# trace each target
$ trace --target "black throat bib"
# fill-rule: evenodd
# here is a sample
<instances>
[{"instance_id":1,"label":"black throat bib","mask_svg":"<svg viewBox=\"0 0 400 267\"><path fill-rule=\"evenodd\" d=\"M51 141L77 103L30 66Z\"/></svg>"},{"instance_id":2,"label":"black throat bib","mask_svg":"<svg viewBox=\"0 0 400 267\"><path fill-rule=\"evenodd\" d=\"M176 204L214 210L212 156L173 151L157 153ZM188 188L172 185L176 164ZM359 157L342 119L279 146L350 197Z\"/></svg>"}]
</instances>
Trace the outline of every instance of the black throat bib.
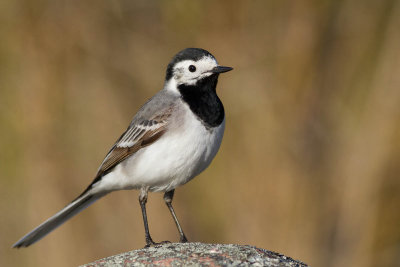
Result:
<instances>
[{"instance_id":1,"label":"black throat bib","mask_svg":"<svg viewBox=\"0 0 400 267\"><path fill-rule=\"evenodd\" d=\"M215 127L219 126L222 122L224 118L224 108L221 102L216 93L216 88L218 80L218 75L215 74L198 81L195 85L179 85L178 88L182 96L182 99L187 103L194 114L196 114L207 127Z\"/></svg>"}]
</instances>

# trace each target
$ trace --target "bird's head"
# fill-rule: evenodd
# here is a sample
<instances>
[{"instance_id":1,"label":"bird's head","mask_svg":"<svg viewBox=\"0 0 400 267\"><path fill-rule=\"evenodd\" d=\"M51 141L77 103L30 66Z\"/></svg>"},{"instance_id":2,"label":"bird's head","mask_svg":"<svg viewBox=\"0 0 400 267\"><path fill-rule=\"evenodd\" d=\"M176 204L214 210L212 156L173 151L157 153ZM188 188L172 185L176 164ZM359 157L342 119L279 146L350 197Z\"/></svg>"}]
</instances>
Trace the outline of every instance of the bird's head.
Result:
<instances>
[{"instance_id":1,"label":"bird's head","mask_svg":"<svg viewBox=\"0 0 400 267\"><path fill-rule=\"evenodd\" d=\"M207 51L203 49L197 48L187 48L177 53L174 57L169 64L167 68L166 77L166 84L170 86L176 87L181 85L194 86L200 81L204 80L211 76L218 77L219 74L232 70L231 67L220 66L213 55Z\"/></svg>"}]
</instances>

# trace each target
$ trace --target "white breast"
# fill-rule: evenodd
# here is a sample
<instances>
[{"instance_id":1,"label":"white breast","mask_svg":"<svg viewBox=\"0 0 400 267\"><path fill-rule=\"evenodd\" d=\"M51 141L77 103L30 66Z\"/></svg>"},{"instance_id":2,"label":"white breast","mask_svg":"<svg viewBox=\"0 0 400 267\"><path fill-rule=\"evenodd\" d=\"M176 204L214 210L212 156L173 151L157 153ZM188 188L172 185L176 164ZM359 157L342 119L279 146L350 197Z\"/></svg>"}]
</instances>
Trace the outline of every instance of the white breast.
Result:
<instances>
[{"instance_id":1,"label":"white breast","mask_svg":"<svg viewBox=\"0 0 400 267\"><path fill-rule=\"evenodd\" d=\"M120 164L110 173L103 177L98 187L96 186L99 190L104 189L115 190L148 187L150 191L169 191L189 181L207 168L216 154L221 144L225 126L225 118L219 127L207 129L195 115L190 110L188 106L184 103L179 115L165 134L158 140L154 143L140 150L135 154Z\"/></svg>"}]
</instances>

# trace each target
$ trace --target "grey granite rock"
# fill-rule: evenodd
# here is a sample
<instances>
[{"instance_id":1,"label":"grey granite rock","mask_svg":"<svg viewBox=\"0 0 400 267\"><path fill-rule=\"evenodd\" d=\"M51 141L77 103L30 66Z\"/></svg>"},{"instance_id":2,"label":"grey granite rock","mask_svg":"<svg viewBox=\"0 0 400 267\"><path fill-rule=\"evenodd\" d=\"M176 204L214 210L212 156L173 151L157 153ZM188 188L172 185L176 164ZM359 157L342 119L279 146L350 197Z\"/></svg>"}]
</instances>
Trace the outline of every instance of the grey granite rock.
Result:
<instances>
[{"instance_id":1,"label":"grey granite rock","mask_svg":"<svg viewBox=\"0 0 400 267\"><path fill-rule=\"evenodd\" d=\"M169 243L153 247L135 250L101 259L83 266L88 267L97 266L191 266L281 266L294 266L303 267L307 264L292 259L281 254L246 245L226 244L181 243Z\"/></svg>"}]
</instances>

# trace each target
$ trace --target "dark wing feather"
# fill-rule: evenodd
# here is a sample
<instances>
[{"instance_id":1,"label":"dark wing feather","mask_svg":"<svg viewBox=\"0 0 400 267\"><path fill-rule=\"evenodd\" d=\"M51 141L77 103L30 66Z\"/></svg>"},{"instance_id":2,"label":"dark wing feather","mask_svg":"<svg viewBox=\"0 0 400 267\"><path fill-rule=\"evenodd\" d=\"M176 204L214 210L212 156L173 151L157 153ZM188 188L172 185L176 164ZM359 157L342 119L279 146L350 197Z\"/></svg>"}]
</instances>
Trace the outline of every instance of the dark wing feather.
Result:
<instances>
[{"instance_id":1,"label":"dark wing feather","mask_svg":"<svg viewBox=\"0 0 400 267\"><path fill-rule=\"evenodd\" d=\"M129 139L129 145L124 145L120 143L115 144L111 151L107 155L99 169L96 177L100 177L107 173L119 163L127 158L132 155L140 149L154 142L164 134L166 130L164 125L153 130L141 130L139 134L135 138ZM124 135L131 133L127 130Z\"/></svg>"},{"instance_id":2,"label":"dark wing feather","mask_svg":"<svg viewBox=\"0 0 400 267\"><path fill-rule=\"evenodd\" d=\"M172 111L172 107L166 110L165 110L163 114L158 114L150 119L139 120L131 125L122 136L121 136L105 158L99 169L95 180L106 174L118 164L142 148L153 143L161 137L165 133L168 122L168 118L171 116Z\"/></svg>"},{"instance_id":3,"label":"dark wing feather","mask_svg":"<svg viewBox=\"0 0 400 267\"><path fill-rule=\"evenodd\" d=\"M106 156L99 168L94 180L92 182L82 193L78 198L82 196L92 188L94 184L101 180L102 177L111 171L117 165L142 148L151 144L157 140L166 132L170 117L174 109L174 105L172 105L167 108L146 118L134 118L134 119L128 128L121 136L114 145Z\"/></svg>"}]
</instances>

